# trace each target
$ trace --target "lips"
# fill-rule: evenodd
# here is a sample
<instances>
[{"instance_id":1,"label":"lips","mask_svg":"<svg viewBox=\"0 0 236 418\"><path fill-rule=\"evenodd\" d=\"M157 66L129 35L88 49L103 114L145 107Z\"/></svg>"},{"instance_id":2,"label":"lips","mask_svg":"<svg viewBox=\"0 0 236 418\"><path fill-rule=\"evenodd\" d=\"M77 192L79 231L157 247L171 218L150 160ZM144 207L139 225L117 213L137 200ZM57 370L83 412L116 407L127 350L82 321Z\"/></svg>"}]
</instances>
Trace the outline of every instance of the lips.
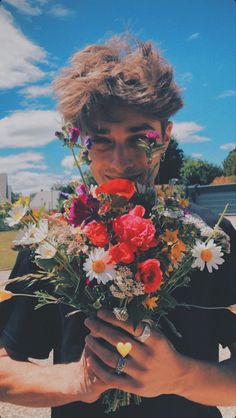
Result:
<instances>
[{"instance_id":1,"label":"lips","mask_svg":"<svg viewBox=\"0 0 236 418\"><path fill-rule=\"evenodd\" d=\"M113 176L115 175L111 176L107 175L103 176L108 180L111 180L120 178L129 180L134 181L135 181L139 180L142 176L141 172L140 174L139 172L138 174L130 176L131 175Z\"/></svg>"}]
</instances>

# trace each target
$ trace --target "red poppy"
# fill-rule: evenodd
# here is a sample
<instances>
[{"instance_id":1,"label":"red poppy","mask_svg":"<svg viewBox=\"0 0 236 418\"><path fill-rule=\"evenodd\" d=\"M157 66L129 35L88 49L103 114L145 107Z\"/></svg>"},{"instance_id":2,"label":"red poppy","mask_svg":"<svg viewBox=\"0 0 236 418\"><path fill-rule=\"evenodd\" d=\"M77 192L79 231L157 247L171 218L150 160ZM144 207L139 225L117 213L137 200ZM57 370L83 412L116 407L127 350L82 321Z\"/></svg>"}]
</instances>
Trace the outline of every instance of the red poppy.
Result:
<instances>
[{"instance_id":1,"label":"red poppy","mask_svg":"<svg viewBox=\"0 0 236 418\"><path fill-rule=\"evenodd\" d=\"M111 261L115 262L116 263L120 263L120 262L128 264L133 262L134 260L134 250L135 250L132 246L127 243L119 243L119 244L112 246L109 250L109 254L111 257Z\"/></svg>"},{"instance_id":2,"label":"red poppy","mask_svg":"<svg viewBox=\"0 0 236 418\"><path fill-rule=\"evenodd\" d=\"M102 222L98 222L94 220L88 224L87 224L85 228L85 232L87 236L92 243L94 245L98 247L104 247L109 241L109 237L106 225Z\"/></svg>"},{"instance_id":3,"label":"red poppy","mask_svg":"<svg viewBox=\"0 0 236 418\"><path fill-rule=\"evenodd\" d=\"M144 289L146 293L150 293L155 291L155 290L159 289L162 281L162 272L160 268L160 263L158 260L154 259L149 259L145 261L144 262L138 263L138 268L137 272L135 276L136 281L141 282L143 283L145 287Z\"/></svg>"},{"instance_id":4,"label":"red poppy","mask_svg":"<svg viewBox=\"0 0 236 418\"><path fill-rule=\"evenodd\" d=\"M100 193L110 194L113 195L117 195L121 197L123 197L129 200L133 195L135 192L135 184L132 180L123 179L119 178L121 179L114 179L107 182L101 185L96 188L96 193L97 197Z\"/></svg>"}]
</instances>

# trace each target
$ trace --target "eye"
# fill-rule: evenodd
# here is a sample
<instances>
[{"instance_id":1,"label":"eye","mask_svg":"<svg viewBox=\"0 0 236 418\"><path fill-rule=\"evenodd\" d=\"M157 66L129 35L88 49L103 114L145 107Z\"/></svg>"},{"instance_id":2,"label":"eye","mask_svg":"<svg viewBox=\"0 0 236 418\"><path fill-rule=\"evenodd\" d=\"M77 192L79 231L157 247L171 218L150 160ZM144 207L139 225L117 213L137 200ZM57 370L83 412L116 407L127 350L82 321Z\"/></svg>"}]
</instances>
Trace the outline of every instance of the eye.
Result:
<instances>
[{"instance_id":1,"label":"eye","mask_svg":"<svg viewBox=\"0 0 236 418\"><path fill-rule=\"evenodd\" d=\"M93 138L93 145L96 146L104 147L112 145L112 141L108 138L102 137L96 137L98 138Z\"/></svg>"},{"instance_id":2,"label":"eye","mask_svg":"<svg viewBox=\"0 0 236 418\"><path fill-rule=\"evenodd\" d=\"M135 147L139 147L140 149L139 144L140 140L144 140L146 139L145 134L139 134L141 135L136 135L129 138L129 142L131 146Z\"/></svg>"}]
</instances>

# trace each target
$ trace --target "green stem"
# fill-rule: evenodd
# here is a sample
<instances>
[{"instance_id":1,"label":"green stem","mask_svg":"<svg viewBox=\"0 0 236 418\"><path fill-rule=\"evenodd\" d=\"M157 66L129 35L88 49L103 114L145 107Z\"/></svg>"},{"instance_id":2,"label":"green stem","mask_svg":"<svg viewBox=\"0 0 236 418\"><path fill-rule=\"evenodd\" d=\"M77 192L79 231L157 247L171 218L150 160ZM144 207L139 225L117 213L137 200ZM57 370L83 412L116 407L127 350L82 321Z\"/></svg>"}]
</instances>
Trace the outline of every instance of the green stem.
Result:
<instances>
[{"instance_id":1,"label":"green stem","mask_svg":"<svg viewBox=\"0 0 236 418\"><path fill-rule=\"evenodd\" d=\"M228 307L209 307L197 305L191 304L179 303L181 304L177 304L177 306L189 307L198 308L196 309L212 310L228 310Z\"/></svg>"},{"instance_id":2,"label":"green stem","mask_svg":"<svg viewBox=\"0 0 236 418\"><path fill-rule=\"evenodd\" d=\"M87 193L89 193L89 190L87 185L82 171L77 159L73 148L71 148L72 153L77 167L81 176L83 182Z\"/></svg>"},{"instance_id":3,"label":"green stem","mask_svg":"<svg viewBox=\"0 0 236 418\"><path fill-rule=\"evenodd\" d=\"M214 227L215 228L217 228L220 224L225 215L225 214L227 211L229 204L228 202L225 206L223 211L220 216L218 221ZM213 237L214 233L214 232L211 234L210 235L205 242L206 245L212 237Z\"/></svg>"}]
</instances>

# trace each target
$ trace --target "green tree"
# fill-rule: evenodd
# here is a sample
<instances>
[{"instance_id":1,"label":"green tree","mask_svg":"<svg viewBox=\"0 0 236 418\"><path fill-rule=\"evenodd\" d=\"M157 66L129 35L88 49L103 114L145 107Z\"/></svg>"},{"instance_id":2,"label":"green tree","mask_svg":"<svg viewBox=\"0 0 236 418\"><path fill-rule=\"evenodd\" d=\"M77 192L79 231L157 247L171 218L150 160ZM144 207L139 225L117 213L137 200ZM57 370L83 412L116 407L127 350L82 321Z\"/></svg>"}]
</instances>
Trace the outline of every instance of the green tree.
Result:
<instances>
[{"instance_id":1,"label":"green tree","mask_svg":"<svg viewBox=\"0 0 236 418\"><path fill-rule=\"evenodd\" d=\"M230 151L228 155L223 162L223 166L224 174L225 176L229 176L236 175L236 148L235 148L231 151Z\"/></svg>"},{"instance_id":2,"label":"green tree","mask_svg":"<svg viewBox=\"0 0 236 418\"><path fill-rule=\"evenodd\" d=\"M179 145L177 141L174 137L172 137L168 148L165 155L165 162L161 163L157 181L160 184L167 184L171 178L179 178L180 176L181 169L184 159L184 154L183 150L179 147Z\"/></svg>"},{"instance_id":3,"label":"green tree","mask_svg":"<svg viewBox=\"0 0 236 418\"><path fill-rule=\"evenodd\" d=\"M210 184L215 177L223 175L223 170L218 166L214 164L208 162L204 160L196 159L186 158L181 169L181 182L185 185L191 185L195 184L204 185Z\"/></svg>"}]
</instances>

